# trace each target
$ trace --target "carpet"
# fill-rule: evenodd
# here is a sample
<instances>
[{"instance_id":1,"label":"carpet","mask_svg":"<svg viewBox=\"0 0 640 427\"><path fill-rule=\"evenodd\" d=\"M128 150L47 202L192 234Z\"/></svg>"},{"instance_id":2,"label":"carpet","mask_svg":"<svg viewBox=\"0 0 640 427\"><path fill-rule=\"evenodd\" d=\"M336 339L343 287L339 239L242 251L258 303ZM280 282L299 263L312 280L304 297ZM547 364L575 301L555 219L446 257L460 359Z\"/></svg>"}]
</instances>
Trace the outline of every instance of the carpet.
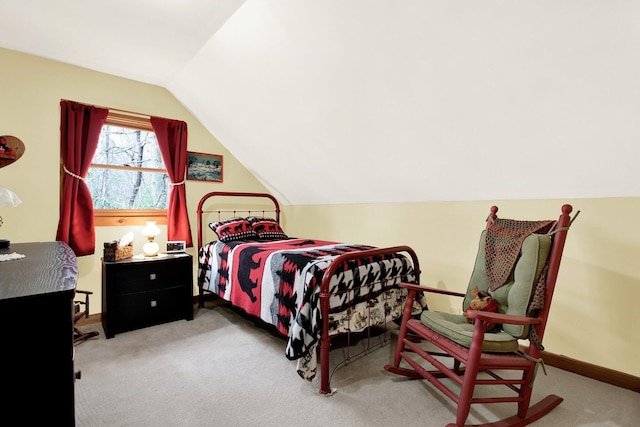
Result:
<instances>
[{"instance_id":1,"label":"carpet","mask_svg":"<svg viewBox=\"0 0 640 427\"><path fill-rule=\"evenodd\" d=\"M455 405L425 381L412 381L386 372L382 367L392 359L395 330L391 331L392 343L348 364L334 373L331 386L338 390L332 396L320 395L318 379L310 382L301 379L296 372L294 361L287 360L284 354L286 341L222 304L198 310L193 321L178 321L120 334L107 341L99 324L84 325L84 330L97 329L101 335L76 346L75 369L81 371L81 379L75 382L77 426L283 426L441 426L455 420ZM549 367L549 376L539 373L534 393L534 402L550 392L563 396L566 400L535 426L633 426L640 419L639 394ZM497 420L515 412L515 404L473 406L468 422L478 423ZM341 359L342 347L332 350L332 361Z\"/></svg>"}]
</instances>

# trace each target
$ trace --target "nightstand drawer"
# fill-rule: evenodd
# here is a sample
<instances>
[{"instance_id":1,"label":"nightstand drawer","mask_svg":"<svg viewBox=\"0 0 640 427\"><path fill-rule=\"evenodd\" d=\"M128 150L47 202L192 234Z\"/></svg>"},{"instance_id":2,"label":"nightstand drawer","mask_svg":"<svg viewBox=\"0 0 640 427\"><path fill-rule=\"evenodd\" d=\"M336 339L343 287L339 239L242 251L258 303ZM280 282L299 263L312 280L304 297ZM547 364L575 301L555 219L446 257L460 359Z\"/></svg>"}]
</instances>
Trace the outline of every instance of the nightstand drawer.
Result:
<instances>
[{"instance_id":1,"label":"nightstand drawer","mask_svg":"<svg viewBox=\"0 0 640 427\"><path fill-rule=\"evenodd\" d=\"M151 292L145 292L120 296L115 299L114 303L121 315L117 320L114 326L119 331L126 331L175 320L186 318L185 307L185 301L189 302L184 291L184 287L174 287Z\"/></svg>"},{"instance_id":2,"label":"nightstand drawer","mask_svg":"<svg viewBox=\"0 0 640 427\"><path fill-rule=\"evenodd\" d=\"M184 269L179 265L184 264L190 265L185 257L184 260L168 262L167 263L154 261L146 263L138 263L130 264L118 269L114 269L113 273L110 277L110 281L112 285L111 291L118 295L155 290L175 286L185 281Z\"/></svg>"},{"instance_id":3,"label":"nightstand drawer","mask_svg":"<svg viewBox=\"0 0 640 427\"><path fill-rule=\"evenodd\" d=\"M117 295L122 295L159 290L170 288L184 284L187 278L185 277L176 277L176 274L168 275L158 272L150 271L143 277L136 279L130 278L127 280L114 280L112 290Z\"/></svg>"}]
</instances>

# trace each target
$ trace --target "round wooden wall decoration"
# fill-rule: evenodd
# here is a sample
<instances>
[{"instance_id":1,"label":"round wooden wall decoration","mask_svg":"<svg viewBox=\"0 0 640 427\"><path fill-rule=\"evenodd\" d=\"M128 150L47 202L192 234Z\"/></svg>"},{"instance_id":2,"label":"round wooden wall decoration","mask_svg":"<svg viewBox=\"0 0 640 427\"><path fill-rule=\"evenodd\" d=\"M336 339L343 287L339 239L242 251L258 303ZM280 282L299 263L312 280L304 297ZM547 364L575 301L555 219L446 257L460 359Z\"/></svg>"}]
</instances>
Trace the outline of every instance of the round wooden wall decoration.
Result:
<instances>
[{"instance_id":1,"label":"round wooden wall decoration","mask_svg":"<svg viewBox=\"0 0 640 427\"><path fill-rule=\"evenodd\" d=\"M24 144L21 140L16 137L8 135L0 136L0 167L6 166L18 160L23 154L25 150Z\"/></svg>"}]
</instances>

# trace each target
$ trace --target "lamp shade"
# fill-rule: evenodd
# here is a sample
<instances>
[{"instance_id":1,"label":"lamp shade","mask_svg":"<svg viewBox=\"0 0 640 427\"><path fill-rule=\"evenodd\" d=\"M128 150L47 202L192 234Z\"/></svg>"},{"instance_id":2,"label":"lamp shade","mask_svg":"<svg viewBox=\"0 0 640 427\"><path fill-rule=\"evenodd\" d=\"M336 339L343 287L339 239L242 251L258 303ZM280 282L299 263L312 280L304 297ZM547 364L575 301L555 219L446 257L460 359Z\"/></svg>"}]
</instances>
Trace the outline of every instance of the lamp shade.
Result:
<instances>
[{"instance_id":1,"label":"lamp shade","mask_svg":"<svg viewBox=\"0 0 640 427\"><path fill-rule=\"evenodd\" d=\"M14 207L22 202L16 194L4 187L0 187L0 206L8 206L10 205Z\"/></svg>"},{"instance_id":2,"label":"lamp shade","mask_svg":"<svg viewBox=\"0 0 640 427\"><path fill-rule=\"evenodd\" d=\"M12 206L14 207L21 203L22 203L16 194L4 187L0 187L0 207L7 206ZM0 248L4 249L10 247L10 241L5 239L0 239ZM0 216L0 226L2 226L3 222L2 216Z\"/></svg>"},{"instance_id":3,"label":"lamp shade","mask_svg":"<svg viewBox=\"0 0 640 427\"><path fill-rule=\"evenodd\" d=\"M148 221L142 231L142 233L145 237L150 238L154 238L160 233L160 229L157 226L155 221Z\"/></svg>"}]
</instances>

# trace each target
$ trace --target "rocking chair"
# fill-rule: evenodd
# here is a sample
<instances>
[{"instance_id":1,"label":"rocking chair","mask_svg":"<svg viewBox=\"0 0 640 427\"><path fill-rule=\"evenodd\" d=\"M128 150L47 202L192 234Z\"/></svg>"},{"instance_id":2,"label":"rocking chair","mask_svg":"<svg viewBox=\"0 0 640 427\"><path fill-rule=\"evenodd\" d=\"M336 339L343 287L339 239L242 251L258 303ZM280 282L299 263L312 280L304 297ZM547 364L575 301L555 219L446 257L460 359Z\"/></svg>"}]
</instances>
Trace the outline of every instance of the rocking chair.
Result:
<instances>
[{"instance_id":1,"label":"rocking chair","mask_svg":"<svg viewBox=\"0 0 640 427\"><path fill-rule=\"evenodd\" d=\"M524 426L542 417L562 402L562 397L550 395L530 407L534 380L538 366L544 367L540 355L545 328L568 229L574 218L570 219L571 205L563 205L558 221L520 221L497 218L498 207L493 206L480 240L479 250L467 293L462 293L412 284L401 284L408 293L392 365L385 366L386 371L416 379L426 379L457 404L456 422L447 426L464 426L472 404L483 404L513 402L517 403L517 414L489 425L494 426ZM412 318L411 309L414 299L424 291L464 298L464 315L425 310L419 318ZM497 312L467 310L473 298L472 292L476 288L485 292L497 303ZM518 340L529 340L528 347L521 346ZM402 361L410 367L401 366Z\"/></svg>"}]
</instances>

